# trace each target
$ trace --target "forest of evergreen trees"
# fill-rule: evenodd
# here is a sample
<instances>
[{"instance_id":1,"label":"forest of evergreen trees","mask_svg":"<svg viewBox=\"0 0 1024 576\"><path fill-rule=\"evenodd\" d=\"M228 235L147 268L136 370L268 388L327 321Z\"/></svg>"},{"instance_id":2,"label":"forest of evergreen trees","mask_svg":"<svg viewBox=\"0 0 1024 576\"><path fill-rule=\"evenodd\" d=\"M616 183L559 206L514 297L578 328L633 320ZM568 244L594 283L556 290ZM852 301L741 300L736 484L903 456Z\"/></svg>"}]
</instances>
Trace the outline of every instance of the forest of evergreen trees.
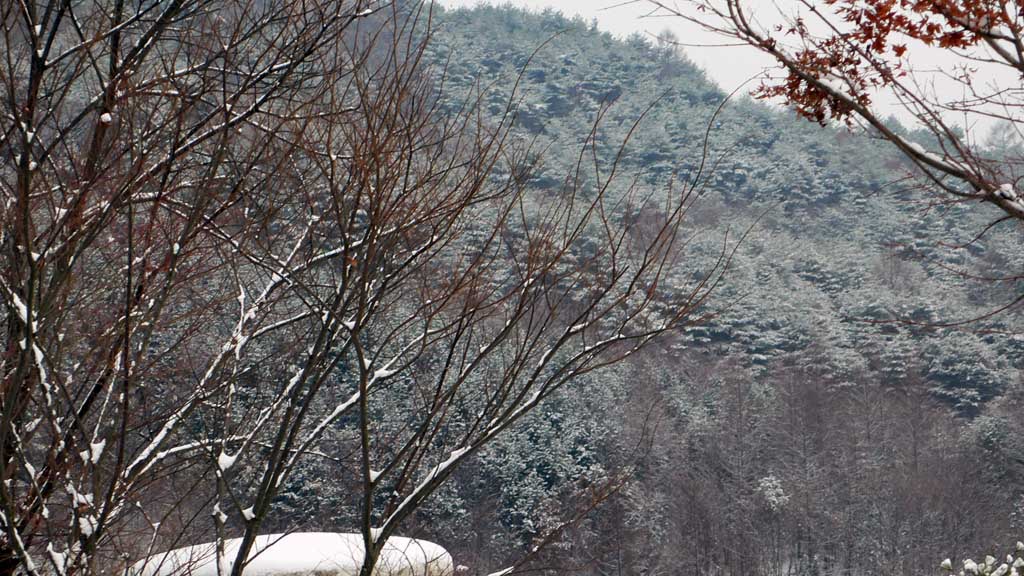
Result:
<instances>
[{"instance_id":1,"label":"forest of evergreen trees","mask_svg":"<svg viewBox=\"0 0 1024 576\"><path fill-rule=\"evenodd\" d=\"M1021 266L1012 228L969 243L996 213L978 215L961 206L928 205L906 179L911 167L885 142L817 126L740 96L716 113L725 96L669 42L638 36L620 40L579 19L569 20L556 13L483 6L439 14L431 54L444 69L449 95L482 94L496 112L520 75L518 130L544 158L531 183L537 194L557 194L598 116L597 152L609 162L635 119L643 116L621 162L650 190L696 186L700 197L686 222L688 266L708 266L726 244L739 242L736 257L707 311L714 316L598 378L601 384L570 389L536 415L533 425L490 448L465 472L450 498L439 499L433 518L455 528L442 542L500 527L491 539L471 542L466 550L489 560L504 547L510 557L565 514L564 495L635 465L635 473L619 492L536 563L597 574L744 573L769 574L933 574L941 559L1006 548L1020 533L1021 441L1020 316L1013 310L955 329L934 326L980 317L1015 299L1019 285L978 281ZM1015 152L996 133L989 144L1007 155ZM491 521L477 519L482 501Z\"/></svg>"},{"instance_id":2,"label":"forest of evergreen trees","mask_svg":"<svg viewBox=\"0 0 1024 576\"><path fill-rule=\"evenodd\" d=\"M1018 275L1024 263L1013 226L987 228L998 208L932 200L907 158L875 134L810 124L790 110L721 92L668 36L617 38L578 18L490 5L456 11L417 1L180 0L0 3L0 115L0 293L6 338L0 364L0 574L178 576L136 563L170 550L209 541L218 561L201 574L243 576L245 559L273 533L343 532L356 557L348 574L379 575L400 536L428 540L446 548L459 576L519 573L610 575L910 576L937 573L941 561L1004 550L1024 535L1024 392ZM998 126L981 146L992 157L1024 153L1013 132ZM891 120L885 129L927 148L932 137Z\"/></svg>"}]
</instances>

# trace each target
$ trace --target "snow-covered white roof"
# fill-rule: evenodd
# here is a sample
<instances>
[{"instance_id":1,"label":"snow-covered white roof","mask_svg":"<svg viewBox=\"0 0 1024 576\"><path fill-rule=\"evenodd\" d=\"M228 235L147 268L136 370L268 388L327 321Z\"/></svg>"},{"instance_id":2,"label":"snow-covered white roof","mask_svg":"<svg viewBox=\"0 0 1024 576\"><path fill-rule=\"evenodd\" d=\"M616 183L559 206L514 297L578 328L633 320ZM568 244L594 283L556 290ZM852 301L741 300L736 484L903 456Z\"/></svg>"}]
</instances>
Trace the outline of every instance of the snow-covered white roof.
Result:
<instances>
[{"instance_id":1,"label":"snow-covered white roof","mask_svg":"<svg viewBox=\"0 0 1024 576\"><path fill-rule=\"evenodd\" d=\"M364 547L361 534L343 533L293 533L257 536L243 576L357 576L363 560ZM448 552L439 545L426 541L400 537L389 537L380 555L374 573L379 576L452 576L453 562ZM129 571L130 576L218 576L214 543L205 543L154 555L134 564ZM242 539L225 540L225 564L222 568L222 575L228 575Z\"/></svg>"}]
</instances>

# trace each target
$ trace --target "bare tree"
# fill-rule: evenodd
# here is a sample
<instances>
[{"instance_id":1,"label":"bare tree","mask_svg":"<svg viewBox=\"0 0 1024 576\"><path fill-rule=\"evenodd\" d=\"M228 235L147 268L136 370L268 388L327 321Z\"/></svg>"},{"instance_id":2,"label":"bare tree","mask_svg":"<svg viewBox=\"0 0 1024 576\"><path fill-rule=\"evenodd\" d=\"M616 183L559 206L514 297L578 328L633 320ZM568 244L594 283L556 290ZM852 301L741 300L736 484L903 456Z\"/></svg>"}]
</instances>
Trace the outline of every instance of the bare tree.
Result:
<instances>
[{"instance_id":1,"label":"bare tree","mask_svg":"<svg viewBox=\"0 0 1024 576\"><path fill-rule=\"evenodd\" d=\"M422 64L431 26L427 5L378 1L238 0L97 1L85 4L57 1L3 4L3 137L0 280L6 327L0 396L0 573L94 573L187 541L211 524L222 556L227 536L242 537L230 574L239 575L284 483L306 457L351 458L365 555L361 573L369 576L387 539L469 457L574 378L624 359L666 332L702 319L703 305L729 262L728 249L709 271L679 269L686 241L680 230L695 190L690 186L652 192L618 177L618 161L593 158L594 128L560 194L538 200L525 194L537 153L511 135L515 100L499 118L484 117L473 98L451 105ZM344 441L322 445L329 430Z\"/></svg>"}]
</instances>

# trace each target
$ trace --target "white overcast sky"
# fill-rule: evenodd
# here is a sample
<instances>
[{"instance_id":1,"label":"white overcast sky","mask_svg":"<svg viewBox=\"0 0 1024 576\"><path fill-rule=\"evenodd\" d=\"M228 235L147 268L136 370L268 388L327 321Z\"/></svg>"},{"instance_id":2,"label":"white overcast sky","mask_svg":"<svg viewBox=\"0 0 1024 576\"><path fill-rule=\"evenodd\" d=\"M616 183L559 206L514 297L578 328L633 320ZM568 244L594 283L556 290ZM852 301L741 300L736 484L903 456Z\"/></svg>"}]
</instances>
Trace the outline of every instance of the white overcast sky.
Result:
<instances>
[{"instance_id":1,"label":"white overcast sky","mask_svg":"<svg viewBox=\"0 0 1024 576\"><path fill-rule=\"evenodd\" d=\"M446 7L471 7L483 3L503 5L507 4L539 11L550 7L568 16L579 15L586 20L596 19L600 28L613 34L624 37L635 32L653 35L667 29L676 34L688 58L707 72L708 76L726 92L731 92L752 77L757 77L766 69L775 69L773 62L767 57L748 47L722 46L723 40L693 24L678 18L652 17L649 5L644 2L625 2L621 0L434 0ZM937 71L942 68L948 69L953 62L948 51L911 45L911 58L915 71L933 85L933 89L944 98L961 98L962 88L957 83L943 79ZM762 24L773 24L780 21L776 8L787 0L750 0L754 13L762 18ZM996 80L1004 86L1020 86L1013 74L993 66L981 69L976 76L990 83ZM884 114L893 114L905 122L910 122L910 116L898 107L893 97L879 95L875 98L878 109ZM983 120L971 120L982 134L988 129L990 122ZM757 85L756 79L747 86L747 91Z\"/></svg>"}]
</instances>

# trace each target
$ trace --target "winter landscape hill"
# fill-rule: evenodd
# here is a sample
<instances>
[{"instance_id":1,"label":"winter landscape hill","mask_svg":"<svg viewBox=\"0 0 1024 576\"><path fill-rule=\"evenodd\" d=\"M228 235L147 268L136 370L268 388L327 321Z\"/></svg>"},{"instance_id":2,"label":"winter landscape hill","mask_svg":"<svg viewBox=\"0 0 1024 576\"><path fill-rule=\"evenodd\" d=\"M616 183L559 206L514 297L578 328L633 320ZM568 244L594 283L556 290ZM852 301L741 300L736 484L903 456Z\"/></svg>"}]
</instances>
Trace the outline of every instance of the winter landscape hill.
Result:
<instances>
[{"instance_id":1,"label":"winter landscape hill","mask_svg":"<svg viewBox=\"0 0 1024 576\"><path fill-rule=\"evenodd\" d=\"M617 575L918 576L963 563L972 576L1016 576L1024 561L997 552L1018 541L1024 524L1024 445L1019 230L1024 200L1002 171L967 180L946 146L955 136L878 120L869 131L802 121L793 110L719 90L670 36L615 38L588 21L506 7L449 10L418 0L184 0L149 2L40 0L0 6L0 308L0 575L247 574ZM1011 124L972 144L977 165L1020 170L1024 152ZM908 158L940 172L947 195L926 187ZM952 22L956 26L989 26L987 16Z\"/></svg>"},{"instance_id":2,"label":"winter landscape hill","mask_svg":"<svg viewBox=\"0 0 1024 576\"><path fill-rule=\"evenodd\" d=\"M596 131L594 150L607 169L627 136L617 184L624 193L635 181L646 190L695 190L697 197L685 226L689 241L686 265L698 271L735 245L735 258L710 307L715 316L637 361L603 376L604 398L576 397L570 389L532 427L485 453L476 471L503 479L497 494L499 525L530 535L559 490L600 476L644 440L636 420L646 415L657 428L635 480L567 546L576 561L601 574L624 564L634 573L699 572L710 567L770 574L842 569L854 573L931 574L942 549L970 550L984 542L1006 542L1016 521L1015 455L1022 440L1012 412L1020 393L1020 315L1012 309L984 321L951 328L937 327L985 316L1015 299L1019 285L976 280L1019 269L1021 260L1012 226L974 238L999 213L981 214L955 204L931 203L907 179L911 167L887 143L837 127L821 127L738 94L727 100L667 37L617 39L582 20L546 13L483 6L439 13L430 53L453 104L480 96L494 115L515 102L517 134L541 158L530 187L538 195L558 194L578 160L591 129ZM927 136L899 128L928 147ZM540 444L553 448L540 455L529 447Z\"/></svg>"}]
</instances>

